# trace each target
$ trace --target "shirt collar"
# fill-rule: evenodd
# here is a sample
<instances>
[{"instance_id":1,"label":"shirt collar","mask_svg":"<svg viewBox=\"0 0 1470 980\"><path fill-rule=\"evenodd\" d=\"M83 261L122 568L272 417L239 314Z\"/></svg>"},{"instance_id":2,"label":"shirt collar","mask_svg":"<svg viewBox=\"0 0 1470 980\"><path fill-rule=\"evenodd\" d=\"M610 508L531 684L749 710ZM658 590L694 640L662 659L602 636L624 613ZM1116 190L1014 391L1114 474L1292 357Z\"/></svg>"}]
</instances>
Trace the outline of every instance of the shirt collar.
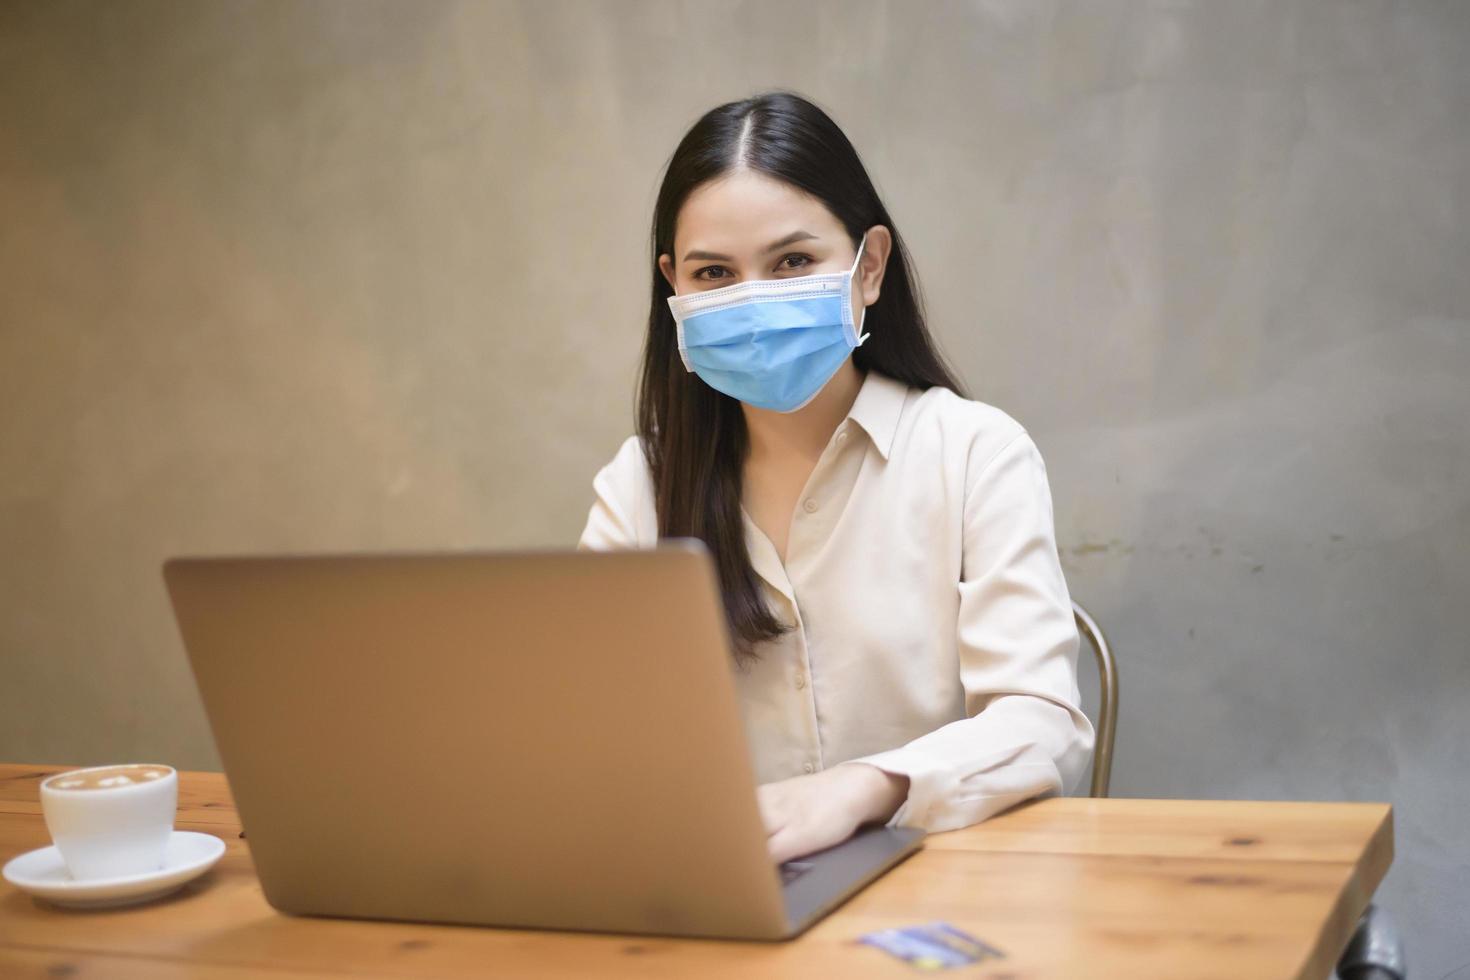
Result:
<instances>
[{"instance_id":1,"label":"shirt collar","mask_svg":"<svg viewBox=\"0 0 1470 980\"><path fill-rule=\"evenodd\" d=\"M907 396L908 385L870 368L847 416L864 429L885 461L888 459L895 436L900 416Z\"/></svg>"}]
</instances>

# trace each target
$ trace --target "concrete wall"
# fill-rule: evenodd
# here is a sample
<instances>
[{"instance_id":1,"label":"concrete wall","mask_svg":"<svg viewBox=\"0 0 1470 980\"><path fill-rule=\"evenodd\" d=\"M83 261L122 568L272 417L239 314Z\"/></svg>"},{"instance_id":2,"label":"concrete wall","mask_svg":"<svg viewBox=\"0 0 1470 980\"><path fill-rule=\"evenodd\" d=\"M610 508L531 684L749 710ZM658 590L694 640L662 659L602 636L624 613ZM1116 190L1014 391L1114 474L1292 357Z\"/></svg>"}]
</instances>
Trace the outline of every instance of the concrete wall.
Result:
<instances>
[{"instance_id":1,"label":"concrete wall","mask_svg":"<svg viewBox=\"0 0 1470 980\"><path fill-rule=\"evenodd\" d=\"M631 428L631 386L646 308L646 231L660 167L686 126L714 103L788 85L824 103L854 139L915 252L937 333L976 393L1029 425L1049 462L1069 581L1110 631L1122 657L1123 706L1114 789L1122 796L1393 800L1399 857L1381 896L1406 925L1416 976L1467 975L1467 679L1464 608L1470 581L1470 5L1457 2L976 2L970 3L3 3L0 13L0 759L86 763L144 757L204 769L218 764L169 614L158 563L176 552L571 544L582 525L594 472Z\"/></svg>"}]
</instances>

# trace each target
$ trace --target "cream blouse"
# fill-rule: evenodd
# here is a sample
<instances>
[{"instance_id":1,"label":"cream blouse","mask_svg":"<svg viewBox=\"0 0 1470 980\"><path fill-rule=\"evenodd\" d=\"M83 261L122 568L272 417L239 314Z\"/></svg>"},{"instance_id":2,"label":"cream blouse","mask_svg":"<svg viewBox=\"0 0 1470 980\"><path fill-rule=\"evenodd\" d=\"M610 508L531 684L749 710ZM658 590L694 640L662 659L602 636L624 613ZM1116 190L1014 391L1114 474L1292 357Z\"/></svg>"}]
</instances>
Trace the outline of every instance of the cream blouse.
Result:
<instances>
[{"instance_id":1,"label":"cream blouse","mask_svg":"<svg viewBox=\"0 0 1470 980\"><path fill-rule=\"evenodd\" d=\"M747 548L770 608L794 630L757 647L759 663L732 669L757 778L762 784L857 760L910 779L908 796L888 824L941 831L977 823L1029 797L1069 792L1089 764L1095 732L1081 709L1075 664L1079 639L1057 551L1045 464L1028 433L1003 411L937 387L922 391L870 370L850 411L831 437L807 482L792 520L784 566L770 540L742 509ZM652 480L636 436L630 436L592 481L596 497L578 545L583 550L654 546L658 537Z\"/></svg>"}]
</instances>

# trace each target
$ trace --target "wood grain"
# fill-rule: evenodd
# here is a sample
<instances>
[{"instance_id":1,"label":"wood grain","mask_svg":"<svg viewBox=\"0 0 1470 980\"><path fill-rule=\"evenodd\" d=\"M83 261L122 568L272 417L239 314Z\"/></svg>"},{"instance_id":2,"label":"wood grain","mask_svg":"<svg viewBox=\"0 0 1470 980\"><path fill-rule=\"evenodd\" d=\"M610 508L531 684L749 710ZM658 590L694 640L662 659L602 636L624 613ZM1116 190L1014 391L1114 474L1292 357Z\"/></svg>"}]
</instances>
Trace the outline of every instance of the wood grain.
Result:
<instances>
[{"instance_id":1,"label":"wood grain","mask_svg":"<svg viewBox=\"0 0 1470 980\"><path fill-rule=\"evenodd\" d=\"M226 855L215 869L170 898L137 908L82 913L56 909L0 882L0 976L297 977L621 976L912 977L913 968L855 940L868 931L942 919L1005 951L1007 958L965 969L966 977L1303 978L1325 977L1392 858L1392 812L1385 804L1057 799L1034 802L972 828L929 837L926 847L794 942L766 944L292 917L274 912L263 898L225 781L220 774L182 772L179 828L212 833L226 841ZM0 861L49 842L36 800L40 778L66 767L0 765Z\"/></svg>"}]
</instances>

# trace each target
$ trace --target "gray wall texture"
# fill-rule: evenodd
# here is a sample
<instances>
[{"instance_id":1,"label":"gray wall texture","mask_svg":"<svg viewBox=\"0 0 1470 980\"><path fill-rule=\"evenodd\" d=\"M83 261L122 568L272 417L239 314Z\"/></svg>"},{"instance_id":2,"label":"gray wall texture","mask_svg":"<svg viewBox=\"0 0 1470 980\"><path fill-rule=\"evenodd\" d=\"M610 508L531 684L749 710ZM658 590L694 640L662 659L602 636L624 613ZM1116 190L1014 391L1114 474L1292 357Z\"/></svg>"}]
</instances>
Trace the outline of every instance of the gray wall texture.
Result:
<instances>
[{"instance_id":1,"label":"gray wall texture","mask_svg":"<svg viewBox=\"0 0 1470 980\"><path fill-rule=\"evenodd\" d=\"M1049 463L1068 580L1117 642L1124 690L1114 791L1134 796L1393 801L1399 855L1379 898L1402 920L1416 976L1470 976L1467 745L1470 735L1465 614L1470 583L1470 6L1461 1L976 2L0 3L0 759L86 763L145 757L203 769L218 765L158 575L162 558L184 552L571 545L590 505L590 478L631 429L631 394L651 272L645 239L660 168L687 125L715 103L787 86L825 105L856 143L916 256L936 332L973 391L1029 426Z\"/></svg>"}]
</instances>

